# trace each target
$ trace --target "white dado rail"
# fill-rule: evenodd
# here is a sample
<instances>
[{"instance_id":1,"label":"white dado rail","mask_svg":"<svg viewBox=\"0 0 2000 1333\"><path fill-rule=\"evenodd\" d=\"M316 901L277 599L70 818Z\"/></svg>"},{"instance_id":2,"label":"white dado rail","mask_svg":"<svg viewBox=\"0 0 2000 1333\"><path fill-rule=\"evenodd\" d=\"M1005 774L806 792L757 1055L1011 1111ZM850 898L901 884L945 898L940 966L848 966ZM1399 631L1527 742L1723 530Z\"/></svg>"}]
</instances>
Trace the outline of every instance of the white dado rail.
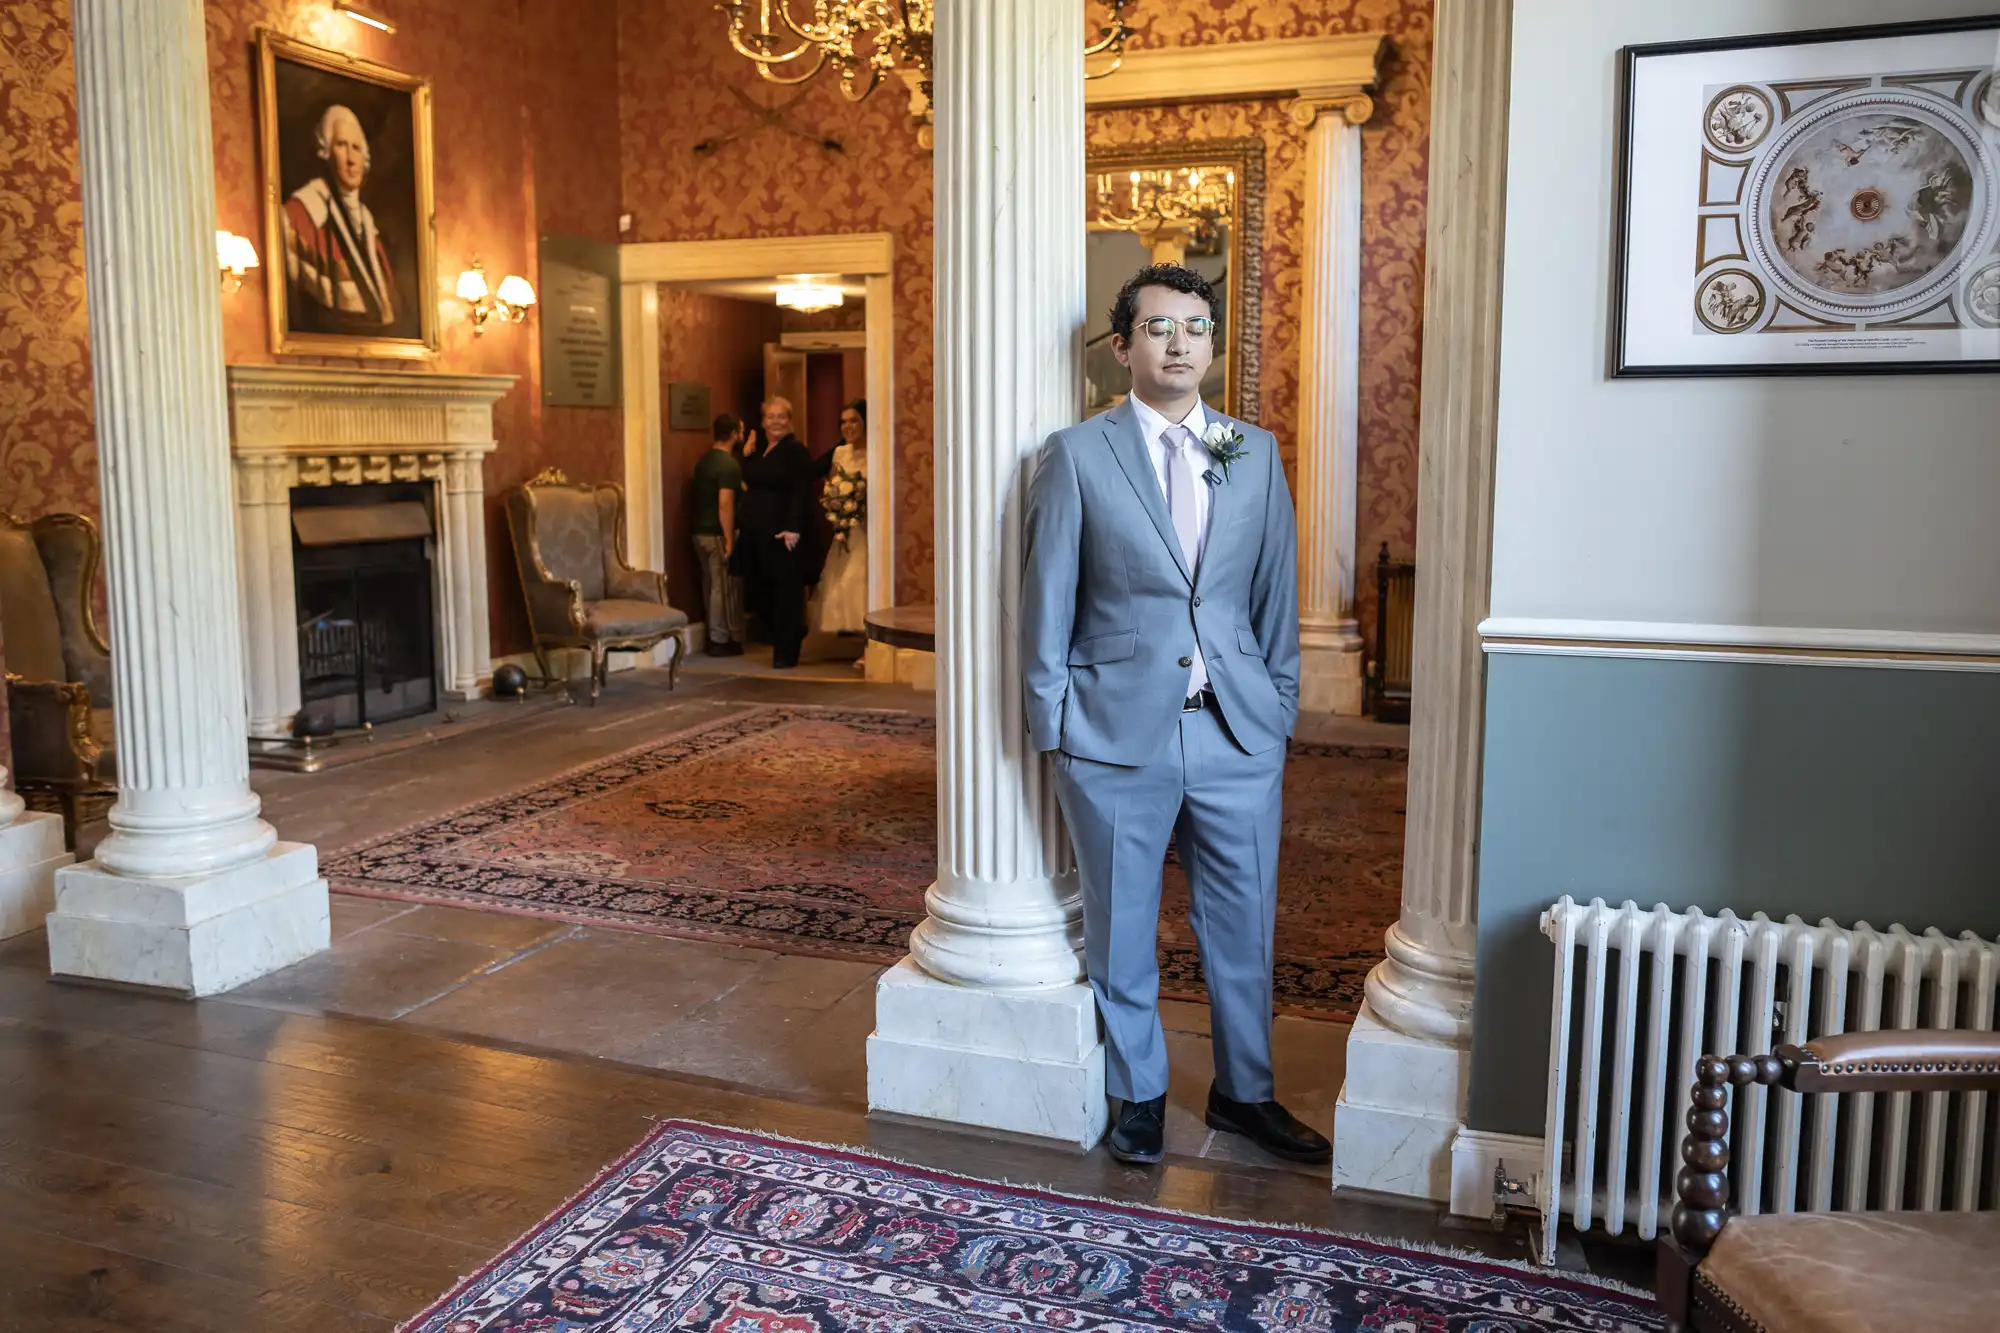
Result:
<instances>
[{"instance_id":1,"label":"white dado rail","mask_svg":"<svg viewBox=\"0 0 2000 1333\"><path fill-rule=\"evenodd\" d=\"M436 485L433 586L440 688L447 698L474 698L485 690L491 671L482 459L495 448L492 405L514 385L514 376L434 374L288 366L242 365L228 368L250 739L285 738L301 701L291 521L291 488L422 481Z\"/></svg>"}]
</instances>

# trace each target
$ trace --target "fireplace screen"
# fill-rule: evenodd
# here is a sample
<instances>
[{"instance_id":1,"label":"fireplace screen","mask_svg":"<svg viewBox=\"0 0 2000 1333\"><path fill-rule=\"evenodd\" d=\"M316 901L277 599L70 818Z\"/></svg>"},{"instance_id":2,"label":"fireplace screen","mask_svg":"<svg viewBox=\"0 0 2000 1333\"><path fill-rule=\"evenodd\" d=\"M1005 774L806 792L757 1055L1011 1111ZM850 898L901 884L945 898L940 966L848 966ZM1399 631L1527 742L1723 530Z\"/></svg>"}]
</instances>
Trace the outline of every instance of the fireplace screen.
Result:
<instances>
[{"instance_id":1,"label":"fireplace screen","mask_svg":"<svg viewBox=\"0 0 2000 1333\"><path fill-rule=\"evenodd\" d=\"M293 492L294 560L302 708L331 713L334 726L346 729L422 714L437 708L434 611L432 603L430 497L424 484L296 488Z\"/></svg>"}]
</instances>

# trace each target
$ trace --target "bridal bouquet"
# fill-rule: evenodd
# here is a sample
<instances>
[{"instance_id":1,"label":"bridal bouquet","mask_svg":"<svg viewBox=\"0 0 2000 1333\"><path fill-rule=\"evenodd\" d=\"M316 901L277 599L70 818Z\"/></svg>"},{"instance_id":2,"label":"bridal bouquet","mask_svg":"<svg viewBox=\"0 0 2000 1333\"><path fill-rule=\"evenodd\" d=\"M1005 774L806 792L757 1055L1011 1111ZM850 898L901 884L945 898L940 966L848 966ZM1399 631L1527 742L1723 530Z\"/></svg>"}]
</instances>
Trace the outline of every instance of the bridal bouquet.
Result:
<instances>
[{"instance_id":1,"label":"bridal bouquet","mask_svg":"<svg viewBox=\"0 0 2000 1333\"><path fill-rule=\"evenodd\" d=\"M866 512L866 478L863 472L851 472L836 465L829 474L821 495L821 507L833 526L836 540L845 541L850 531L864 520Z\"/></svg>"}]
</instances>

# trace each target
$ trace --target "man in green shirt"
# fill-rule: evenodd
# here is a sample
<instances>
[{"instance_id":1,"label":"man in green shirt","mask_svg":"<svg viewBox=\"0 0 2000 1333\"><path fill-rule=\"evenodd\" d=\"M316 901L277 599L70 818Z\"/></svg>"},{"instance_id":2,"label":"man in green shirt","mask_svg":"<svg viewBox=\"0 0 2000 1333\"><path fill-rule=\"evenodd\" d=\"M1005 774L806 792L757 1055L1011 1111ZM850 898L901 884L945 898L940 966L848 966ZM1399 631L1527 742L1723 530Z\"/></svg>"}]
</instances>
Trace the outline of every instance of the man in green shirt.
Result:
<instances>
[{"instance_id":1,"label":"man in green shirt","mask_svg":"<svg viewBox=\"0 0 2000 1333\"><path fill-rule=\"evenodd\" d=\"M704 571L708 653L719 656L740 655L744 650L744 609L741 582L727 570L735 545L737 500L745 485L736 452L745 437L742 421L725 413L713 421L712 445L693 470L693 542Z\"/></svg>"}]
</instances>

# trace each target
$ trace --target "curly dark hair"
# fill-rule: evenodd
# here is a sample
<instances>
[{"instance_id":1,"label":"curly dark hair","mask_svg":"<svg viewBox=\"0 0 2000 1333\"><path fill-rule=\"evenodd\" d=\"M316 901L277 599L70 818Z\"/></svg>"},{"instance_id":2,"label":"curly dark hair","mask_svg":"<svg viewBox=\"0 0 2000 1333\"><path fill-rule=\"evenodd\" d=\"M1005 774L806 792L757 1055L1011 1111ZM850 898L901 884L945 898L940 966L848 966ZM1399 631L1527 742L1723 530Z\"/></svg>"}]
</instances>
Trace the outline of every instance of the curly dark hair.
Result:
<instances>
[{"instance_id":1,"label":"curly dark hair","mask_svg":"<svg viewBox=\"0 0 2000 1333\"><path fill-rule=\"evenodd\" d=\"M1128 344L1134 335L1139 292L1146 287L1158 287L1195 296L1207 303L1211 317L1215 317L1217 306L1216 294L1209 280L1194 270L1175 264L1152 264L1139 270L1120 289L1111 312L1111 330Z\"/></svg>"}]
</instances>

